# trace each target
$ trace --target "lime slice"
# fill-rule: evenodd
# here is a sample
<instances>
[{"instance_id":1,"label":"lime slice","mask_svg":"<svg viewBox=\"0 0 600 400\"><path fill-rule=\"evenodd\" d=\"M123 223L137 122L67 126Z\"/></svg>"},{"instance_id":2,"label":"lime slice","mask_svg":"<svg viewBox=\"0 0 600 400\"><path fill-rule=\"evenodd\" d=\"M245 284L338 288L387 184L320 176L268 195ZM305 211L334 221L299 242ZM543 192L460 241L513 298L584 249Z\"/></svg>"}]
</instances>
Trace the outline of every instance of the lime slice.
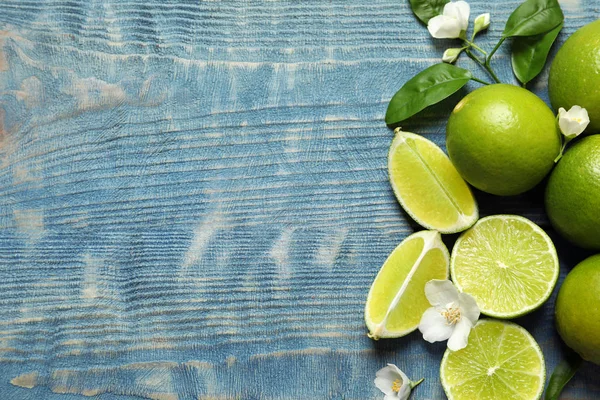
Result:
<instances>
[{"instance_id":1,"label":"lime slice","mask_svg":"<svg viewBox=\"0 0 600 400\"><path fill-rule=\"evenodd\" d=\"M431 305L425 296L424 284L433 279L448 279L449 271L449 253L441 238L440 232L435 231L421 231L411 235L401 242L392 252L382 266L370 289L365 306L365 321L369 331L369 336L376 340L380 338L394 338L403 336L415 330L418 326L422 315Z\"/></svg>"},{"instance_id":2,"label":"lime slice","mask_svg":"<svg viewBox=\"0 0 600 400\"><path fill-rule=\"evenodd\" d=\"M536 309L548 299L556 283L559 273L559 265L556 250L550 238L541 228L526 218L512 215L496 215L481 219L471 228L460 236L453 248L451 262L451 274L454 282L459 290L468 293L474 297L483 314L499 318L512 318L523 315Z\"/></svg>"},{"instance_id":3,"label":"lime slice","mask_svg":"<svg viewBox=\"0 0 600 400\"><path fill-rule=\"evenodd\" d=\"M418 135L397 129L388 154L388 171L391 185L398 200L404 209L417 223L428 229L437 230L442 233L454 233L462 231L473 225L478 218L478 208L475 200L469 188L443 151L434 143Z\"/></svg>"},{"instance_id":4,"label":"lime slice","mask_svg":"<svg viewBox=\"0 0 600 400\"><path fill-rule=\"evenodd\" d=\"M449 400L501 400L512 399L529 400L539 399L543 392L545 380L545 365L543 355L538 344L526 330L518 325L510 322L483 319L479 321L470 333L468 346L463 349L454 352L447 349L441 362L440 373L442 385Z\"/></svg>"}]
</instances>

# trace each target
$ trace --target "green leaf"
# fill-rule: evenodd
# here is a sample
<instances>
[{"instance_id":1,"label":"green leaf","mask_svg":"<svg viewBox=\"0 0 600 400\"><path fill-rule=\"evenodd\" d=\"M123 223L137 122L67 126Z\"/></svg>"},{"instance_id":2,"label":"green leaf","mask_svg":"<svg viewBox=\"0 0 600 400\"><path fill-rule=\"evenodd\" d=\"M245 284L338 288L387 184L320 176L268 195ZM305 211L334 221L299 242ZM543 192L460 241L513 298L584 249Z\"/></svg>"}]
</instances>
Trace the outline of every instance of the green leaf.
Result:
<instances>
[{"instance_id":1,"label":"green leaf","mask_svg":"<svg viewBox=\"0 0 600 400\"><path fill-rule=\"evenodd\" d=\"M555 368L550 379L547 389L546 388L545 400L558 400L562 391L565 386L575 374L582 363L582 359L578 354L571 350L569 350L565 357Z\"/></svg>"},{"instance_id":2,"label":"green leaf","mask_svg":"<svg viewBox=\"0 0 600 400\"><path fill-rule=\"evenodd\" d=\"M557 0L527 0L516 9L510 16L506 24L502 37L504 38L518 36L533 36L548 32L564 21L564 15Z\"/></svg>"},{"instance_id":3,"label":"green leaf","mask_svg":"<svg viewBox=\"0 0 600 400\"><path fill-rule=\"evenodd\" d=\"M512 65L514 73L518 80L524 84L528 83L541 72L546 62L550 50L552 46L563 26L562 22L555 28L544 34L533 36L515 38L513 42L512 53Z\"/></svg>"},{"instance_id":4,"label":"green leaf","mask_svg":"<svg viewBox=\"0 0 600 400\"><path fill-rule=\"evenodd\" d=\"M453 94L466 84L472 77L471 72L447 63L440 63L432 66L424 70L404 84L400 90L394 95L389 104L387 110L385 120L387 125L392 125L404 120L414 115L425 108L439 102Z\"/></svg>"},{"instance_id":5,"label":"green leaf","mask_svg":"<svg viewBox=\"0 0 600 400\"><path fill-rule=\"evenodd\" d=\"M425 24L427 24L429 20L435 16L442 14L443 10L445 4L451 0L409 0L413 12L417 17L421 21Z\"/></svg>"}]
</instances>

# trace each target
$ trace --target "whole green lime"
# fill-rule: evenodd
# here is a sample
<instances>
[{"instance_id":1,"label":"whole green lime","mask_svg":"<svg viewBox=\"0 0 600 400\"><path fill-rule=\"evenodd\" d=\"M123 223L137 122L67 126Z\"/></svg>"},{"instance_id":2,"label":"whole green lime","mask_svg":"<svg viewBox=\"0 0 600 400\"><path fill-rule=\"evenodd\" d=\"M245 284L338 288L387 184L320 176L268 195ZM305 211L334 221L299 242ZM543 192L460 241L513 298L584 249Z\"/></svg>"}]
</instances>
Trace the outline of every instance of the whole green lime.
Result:
<instances>
[{"instance_id":1,"label":"whole green lime","mask_svg":"<svg viewBox=\"0 0 600 400\"><path fill-rule=\"evenodd\" d=\"M596 133L600 132L600 80L600 19L581 28L571 35L559 50L551 66L549 77L549 93L552 106L557 110L562 107L568 110L574 105L578 105L587 109L590 119L590 124L587 128L588 132Z\"/></svg>"},{"instance_id":2,"label":"whole green lime","mask_svg":"<svg viewBox=\"0 0 600 400\"><path fill-rule=\"evenodd\" d=\"M600 320L598 316L600 312L600 253L588 258L580 263L568 274L559 291L555 309L558 332L567 345L581 355L581 357L596 364L600 364Z\"/></svg>"},{"instance_id":3,"label":"whole green lime","mask_svg":"<svg viewBox=\"0 0 600 400\"><path fill-rule=\"evenodd\" d=\"M552 224L557 231L574 244L586 248L600 250L600 135L592 135L579 140L570 148L565 153L550 176L546 190L545 201L546 211Z\"/></svg>"},{"instance_id":4,"label":"whole green lime","mask_svg":"<svg viewBox=\"0 0 600 400\"><path fill-rule=\"evenodd\" d=\"M495 195L516 195L531 189L543 179L552 168L561 146L561 138L553 112L542 100L529 91L513 85L495 84L482 87L469 94L459 102L451 114L447 126L447 148L450 159L464 179L478 189Z\"/></svg>"}]
</instances>

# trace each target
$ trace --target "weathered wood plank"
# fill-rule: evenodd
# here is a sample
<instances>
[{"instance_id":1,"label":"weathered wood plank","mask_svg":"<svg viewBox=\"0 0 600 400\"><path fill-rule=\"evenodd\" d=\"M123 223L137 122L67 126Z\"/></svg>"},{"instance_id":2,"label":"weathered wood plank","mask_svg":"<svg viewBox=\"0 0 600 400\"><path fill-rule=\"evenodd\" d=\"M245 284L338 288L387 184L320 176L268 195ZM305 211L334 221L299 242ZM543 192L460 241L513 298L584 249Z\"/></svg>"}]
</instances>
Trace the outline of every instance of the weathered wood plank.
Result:
<instances>
[{"instance_id":1,"label":"weathered wood plank","mask_svg":"<svg viewBox=\"0 0 600 400\"><path fill-rule=\"evenodd\" d=\"M395 362L414 377L427 377L412 398L443 398L437 371L444 345L430 346L414 334L404 339L375 343L366 338L361 314L369 285L387 254L416 227L399 208L387 182L386 157L391 134L382 121L387 102L404 80L437 60L452 41L433 41L415 20L405 2L391 1L170 1L4 0L0 5L0 363L0 392L2 399L133 398L172 399L356 399L379 398L372 382L375 371L387 362ZM548 227L539 190L525 196L501 200L478 193L483 215L499 212L522 214ZM518 321L529 329L542 345L550 369L557 363L561 345L552 327L553 299L539 311ZM443 145L445 118L462 93L405 126ZM560 41L599 13L597 2L590 0L562 1L568 20ZM502 22L520 1L489 3L472 1L473 14L491 11L493 24L484 41L488 46L500 36ZM566 393L572 399L598 398L597 367L587 365ZM582 256L555 236L563 264L562 277ZM503 79L512 79L506 51L494 61ZM537 80L534 88L545 98L545 78Z\"/></svg>"}]
</instances>

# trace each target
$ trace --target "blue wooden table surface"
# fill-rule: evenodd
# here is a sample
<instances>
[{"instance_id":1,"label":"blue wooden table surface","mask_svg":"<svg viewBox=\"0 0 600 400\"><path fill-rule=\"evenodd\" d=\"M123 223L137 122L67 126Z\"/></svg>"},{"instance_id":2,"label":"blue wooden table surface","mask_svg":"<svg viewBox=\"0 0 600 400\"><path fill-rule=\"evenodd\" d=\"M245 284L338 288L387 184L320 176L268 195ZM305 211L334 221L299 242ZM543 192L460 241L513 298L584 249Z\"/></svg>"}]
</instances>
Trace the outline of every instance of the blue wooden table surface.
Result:
<instances>
[{"instance_id":1,"label":"blue wooden table surface","mask_svg":"<svg viewBox=\"0 0 600 400\"><path fill-rule=\"evenodd\" d=\"M262 1L80 0L1 0L0 9L0 399L258 399L382 399L372 382L378 369L392 361L414 378L426 377L413 399L445 399L437 374L445 344L428 345L417 332L401 339L375 342L367 338L362 314L369 286L389 252L417 227L401 210L388 183L385 160L393 132L382 121L389 99L408 78L441 58L442 51L456 42L433 40L413 16L405 0ZM543 186L522 197L498 198L477 192L482 214L517 213L540 223L554 238L561 258L561 279L586 254L571 247L553 233L543 212ZM550 372L564 351L553 327L553 297L542 309L516 321L529 329L542 346ZM404 127L444 145L445 120L453 106L475 83L447 101L408 121ZM489 49L498 39L507 17L520 1L472 1L472 16L491 11L492 27L479 41ZM564 0L566 24L558 42L599 16L600 1ZM599 368L587 363L565 391L564 399L600 399ZM502 80L512 82L507 44L493 62ZM547 69L530 87L547 100ZM476 66L464 57L458 64L476 71Z\"/></svg>"}]
</instances>

